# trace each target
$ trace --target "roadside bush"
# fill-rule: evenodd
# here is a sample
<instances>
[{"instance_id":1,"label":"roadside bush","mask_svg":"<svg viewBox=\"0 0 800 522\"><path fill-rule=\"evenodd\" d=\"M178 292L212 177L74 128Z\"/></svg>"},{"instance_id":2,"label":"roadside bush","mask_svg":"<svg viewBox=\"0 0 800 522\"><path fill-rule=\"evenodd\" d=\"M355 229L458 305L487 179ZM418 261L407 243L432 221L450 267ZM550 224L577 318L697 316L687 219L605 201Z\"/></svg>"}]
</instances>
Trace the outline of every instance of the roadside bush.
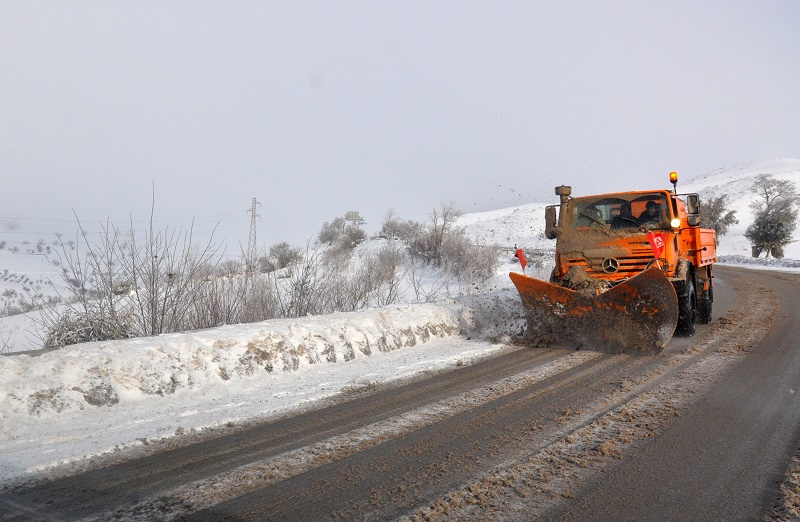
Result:
<instances>
[{"instance_id":1,"label":"roadside bush","mask_svg":"<svg viewBox=\"0 0 800 522\"><path fill-rule=\"evenodd\" d=\"M274 269L280 269L285 268L294 263L299 262L302 258L302 251L298 248L293 247L286 242L280 242L270 247L268 257Z\"/></svg>"},{"instance_id":2,"label":"roadside bush","mask_svg":"<svg viewBox=\"0 0 800 522\"><path fill-rule=\"evenodd\" d=\"M70 295L58 297L69 306L63 308L41 303L43 311L41 325L46 336L45 341L57 347L62 341L79 342L107 337L149 335L185 330L192 325L190 310L196 305L203 278L216 270L220 262L221 246L213 243L213 232L206 245L199 245L192 241L192 228L175 230L154 228L151 216L150 227L141 233L132 225L127 233L107 221L101 232L90 239L79 219L75 242L65 242L59 237L62 278L69 283ZM66 333L70 326L77 332L71 336Z\"/></svg>"},{"instance_id":3,"label":"roadside bush","mask_svg":"<svg viewBox=\"0 0 800 522\"><path fill-rule=\"evenodd\" d=\"M446 205L443 202L440 209L434 208L429 215L430 221L422 233L414 237L409 244L409 248L412 255L422 258L436 266L441 266L443 259L442 247L446 239L457 230L454 225L456 219L460 216L460 212L455 207L453 202Z\"/></svg>"},{"instance_id":4,"label":"roadside bush","mask_svg":"<svg viewBox=\"0 0 800 522\"><path fill-rule=\"evenodd\" d=\"M494 248L475 245L465 234L462 230L456 230L446 237L441 247L442 266L451 274L459 279L462 283L471 287L495 275L498 263L498 257L497 252Z\"/></svg>"},{"instance_id":5,"label":"roadside bush","mask_svg":"<svg viewBox=\"0 0 800 522\"><path fill-rule=\"evenodd\" d=\"M385 215L380 234L380 236L389 239L399 239L408 244L425 235L425 226L421 223L410 220L401 220L393 209L390 209Z\"/></svg>"},{"instance_id":6,"label":"roadside bush","mask_svg":"<svg viewBox=\"0 0 800 522\"><path fill-rule=\"evenodd\" d=\"M398 219L388 212L382 233L391 239L398 237L404 242L389 240L378 251L353 251L368 236L358 225L348 225L341 217L321 227L318 247L295 248L284 242L273 245L259 261L261 269L270 268L262 275L244 269L244 259L221 260L221 247L210 240L201 246L192 242L192 230L157 230L151 225L147 231L123 231L107 222L101 235L89 241L80 221L75 241L64 242L59 236L59 263L71 293L60 298L68 307L57 307L51 302L41 322L46 347L57 347L80 342L108 340L280 318L300 317L338 311L350 311L399 302L404 290L419 302L451 296L451 285L458 285L470 292L496 271L498 261L495 249L474 245L462 230L454 226L459 213L452 203L433 210L429 225Z\"/></svg>"},{"instance_id":7,"label":"roadside bush","mask_svg":"<svg viewBox=\"0 0 800 522\"><path fill-rule=\"evenodd\" d=\"M117 316L109 316L93 311L86 313L77 313L68 309L64 314L57 318L48 330L43 344L45 348L58 348L70 345L86 342L115 340L135 337L135 333L130 323L127 319Z\"/></svg>"},{"instance_id":8,"label":"roadside bush","mask_svg":"<svg viewBox=\"0 0 800 522\"><path fill-rule=\"evenodd\" d=\"M324 222L318 235L318 242L321 244L332 245L342 233L345 227L345 222L344 218L338 217L331 222Z\"/></svg>"}]
</instances>

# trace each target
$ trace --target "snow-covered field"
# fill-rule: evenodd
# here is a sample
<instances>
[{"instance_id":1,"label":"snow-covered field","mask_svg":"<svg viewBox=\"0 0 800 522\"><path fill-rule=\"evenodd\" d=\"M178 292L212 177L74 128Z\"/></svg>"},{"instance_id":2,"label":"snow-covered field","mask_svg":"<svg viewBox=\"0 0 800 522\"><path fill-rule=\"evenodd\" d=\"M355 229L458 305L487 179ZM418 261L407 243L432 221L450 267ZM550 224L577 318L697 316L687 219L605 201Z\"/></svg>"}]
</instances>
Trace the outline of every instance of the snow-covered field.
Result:
<instances>
[{"instance_id":1,"label":"snow-covered field","mask_svg":"<svg viewBox=\"0 0 800 522\"><path fill-rule=\"evenodd\" d=\"M297 410L340 393L478 360L505 348L504 337L523 328L519 300L506 274L519 268L510 251L503 251L496 277L486 286L487 293L422 304L403 304L360 312L228 326L213 329L130 340L77 345L35 356L24 354L0 357L0 486L69 461L78 467L84 459L218 426L236 425ZM729 193L729 207L736 211L741 223L722 238L719 251L722 256L746 255L750 249L742 235L750 220L748 180L762 172L800 184L800 160L774 160L721 170L679 185L679 192L699 191L703 197ZM518 245L530 250L554 247L542 237L544 203L464 215L457 221L477 243L508 248ZM58 281L57 272L39 253L0 251L0 260L10 273L24 275L35 284L49 270ZM0 319L0 348L16 343L17 349L37 348L33 322L23 315ZM799 271L800 247L795 242L786 249L787 259L770 265ZM527 272L545 278L553 262L545 256L533 261ZM3 290L16 289L21 285L12 277L3 280ZM726 257L729 263L747 264L753 259Z\"/></svg>"}]
</instances>

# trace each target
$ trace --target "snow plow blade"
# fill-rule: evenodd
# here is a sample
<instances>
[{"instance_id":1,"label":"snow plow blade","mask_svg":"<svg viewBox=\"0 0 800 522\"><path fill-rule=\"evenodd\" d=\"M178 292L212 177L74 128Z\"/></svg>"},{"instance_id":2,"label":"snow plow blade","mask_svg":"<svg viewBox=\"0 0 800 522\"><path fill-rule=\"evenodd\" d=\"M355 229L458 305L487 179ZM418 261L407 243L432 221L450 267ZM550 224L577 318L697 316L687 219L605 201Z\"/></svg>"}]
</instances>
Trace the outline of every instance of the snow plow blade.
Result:
<instances>
[{"instance_id":1,"label":"snow plow blade","mask_svg":"<svg viewBox=\"0 0 800 522\"><path fill-rule=\"evenodd\" d=\"M653 354L660 352L672 337L678 321L678 300L674 287L663 273L654 266L598 295L583 293L513 272L509 274L519 293L526 311L528 325L526 337L539 343L569 344L579 349L587 349L611 353Z\"/></svg>"}]
</instances>

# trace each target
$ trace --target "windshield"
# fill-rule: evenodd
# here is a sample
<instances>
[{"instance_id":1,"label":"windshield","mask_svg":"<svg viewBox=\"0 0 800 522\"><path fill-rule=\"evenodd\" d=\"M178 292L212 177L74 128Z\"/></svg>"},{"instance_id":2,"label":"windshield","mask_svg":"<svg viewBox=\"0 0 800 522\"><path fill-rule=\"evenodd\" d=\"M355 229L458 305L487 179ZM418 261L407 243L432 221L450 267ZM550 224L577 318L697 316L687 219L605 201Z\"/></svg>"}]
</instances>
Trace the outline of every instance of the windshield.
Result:
<instances>
[{"instance_id":1,"label":"windshield","mask_svg":"<svg viewBox=\"0 0 800 522\"><path fill-rule=\"evenodd\" d=\"M570 200L562 225L569 230L601 230L606 232L615 231L639 231L643 229L658 229L664 226L668 226L669 216L666 198L662 193L641 195L631 195L631 199L626 199L625 195L591 198L577 198Z\"/></svg>"}]
</instances>

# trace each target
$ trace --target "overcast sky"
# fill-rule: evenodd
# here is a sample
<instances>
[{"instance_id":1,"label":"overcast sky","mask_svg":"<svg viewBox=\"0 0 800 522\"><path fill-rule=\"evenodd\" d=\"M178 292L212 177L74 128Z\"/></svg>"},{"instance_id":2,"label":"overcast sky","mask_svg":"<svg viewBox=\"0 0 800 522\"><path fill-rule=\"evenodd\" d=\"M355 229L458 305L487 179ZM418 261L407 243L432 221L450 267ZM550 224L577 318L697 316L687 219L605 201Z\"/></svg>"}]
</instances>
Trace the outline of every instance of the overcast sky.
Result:
<instances>
[{"instance_id":1,"label":"overcast sky","mask_svg":"<svg viewBox=\"0 0 800 522\"><path fill-rule=\"evenodd\" d=\"M73 209L82 219L147 220L154 185L157 226L220 221L220 236L247 243L251 198L259 199L258 240L266 245L285 240L302 246L318 232L321 224L352 210L362 212L368 233L377 231L387 209L394 208L401 218L423 221L434 207L452 200L463 213L554 200L553 186L567 183L580 193L670 186L665 177L674 169L686 180L724 166L775 157L800 157L800 1L579 2L291 1L279 2L128 1L58 2L0 0L0 174L3 178L0 217L71 220Z\"/></svg>"}]
</instances>

